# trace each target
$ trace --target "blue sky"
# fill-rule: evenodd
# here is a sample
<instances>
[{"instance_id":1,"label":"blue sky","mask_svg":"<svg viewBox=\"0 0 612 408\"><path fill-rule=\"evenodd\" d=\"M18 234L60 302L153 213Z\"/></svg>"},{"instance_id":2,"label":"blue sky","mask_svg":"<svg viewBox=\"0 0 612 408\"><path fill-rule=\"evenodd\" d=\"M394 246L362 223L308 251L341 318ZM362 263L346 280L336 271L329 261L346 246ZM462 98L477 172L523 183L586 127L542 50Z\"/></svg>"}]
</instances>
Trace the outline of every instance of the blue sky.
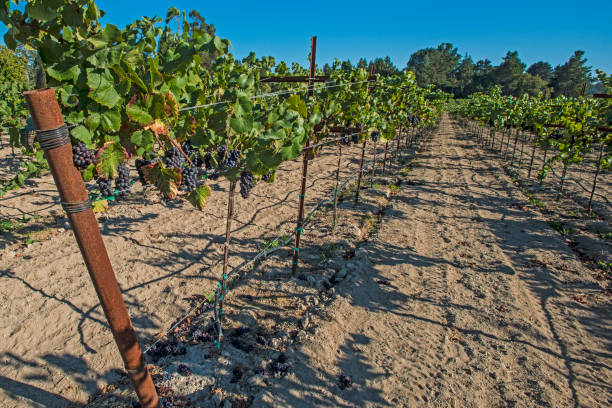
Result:
<instances>
[{"instance_id":1,"label":"blue sky","mask_svg":"<svg viewBox=\"0 0 612 408\"><path fill-rule=\"evenodd\" d=\"M612 1L502 1L418 1L298 1L278 1L98 0L99 7L108 13L104 20L122 27L142 15L165 16L167 7L172 6L189 11L195 8L211 23L215 25L218 35L229 39L234 46L233 53L240 58L253 50L259 55L272 55L279 59L305 63L311 35L318 35L318 63L331 62L334 58L349 59L354 63L362 56L369 58L389 55L399 68L403 68L413 52L421 48L432 47L442 42L452 42L462 54L468 53L474 60L489 58L497 65L508 50L517 50L522 61L528 64L541 60L550 62L553 66L563 63L578 49L585 50L589 65L612 73Z\"/></svg>"}]
</instances>

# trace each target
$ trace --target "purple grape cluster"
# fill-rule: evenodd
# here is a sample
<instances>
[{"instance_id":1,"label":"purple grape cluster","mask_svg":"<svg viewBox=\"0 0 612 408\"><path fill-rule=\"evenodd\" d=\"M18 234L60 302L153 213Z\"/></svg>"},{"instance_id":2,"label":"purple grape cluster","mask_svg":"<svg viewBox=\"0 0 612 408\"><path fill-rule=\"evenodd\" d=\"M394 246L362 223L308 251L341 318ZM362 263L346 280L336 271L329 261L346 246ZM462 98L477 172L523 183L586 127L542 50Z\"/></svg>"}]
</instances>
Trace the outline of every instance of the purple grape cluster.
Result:
<instances>
[{"instance_id":1,"label":"purple grape cluster","mask_svg":"<svg viewBox=\"0 0 612 408\"><path fill-rule=\"evenodd\" d=\"M190 192L198 187L198 179L199 169L194 165L183 169L182 175L182 179L181 188L182 190Z\"/></svg>"},{"instance_id":2,"label":"purple grape cluster","mask_svg":"<svg viewBox=\"0 0 612 408\"><path fill-rule=\"evenodd\" d=\"M232 168L237 167L239 163L241 151L236 149L229 151L225 162L225 166Z\"/></svg>"},{"instance_id":3,"label":"purple grape cluster","mask_svg":"<svg viewBox=\"0 0 612 408\"><path fill-rule=\"evenodd\" d=\"M213 168L211 161L212 159L212 154L209 152L208 151L205 155L204 160L205 169L208 170L214 169Z\"/></svg>"},{"instance_id":4,"label":"purple grape cluster","mask_svg":"<svg viewBox=\"0 0 612 408\"><path fill-rule=\"evenodd\" d=\"M408 115L408 121L414 126L420 124L421 120L417 115Z\"/></svg>"},{"instance_id":5,"label":"purple grape cluster","mask_svg":"<svg viewBox=\"0 0 612 408\"><path fill-rule=\"evenodd\" d=\"M182 146L182 148L184 152L192 161L193 165L199 168L204 164L204 162L199 152L196 148L195 149L189 140L185 142L184 142Z\"/></svg>"},{"instance_id":6,"label":"purple grape cluster","mask_svg":"<svg viewBox=\"0 0 612 408\"><path fill-rule=\"evenodd\" d=\"M274 173L273 170L270 170L267 174L262 176L262 180L265 182L269 181L272 177Z\"/></svg>"},{"instance_id":7,"label":"purple grape cluster","mask_svg":"<svg viewBox=\"0 0 612 408\"><path fill-rule=\"evenodd\" d=\"M113 191L112 184L111 180L105 179L100 177L97 181L98 186L100 190L101 195L107 197L114 196Z\"/></svg>"},{"instance_id":8,"label":"purple grape cluster","mask_svg":"<svg viewBox=\"0 0 612 408\"><path fill-rule=\"evenodd\" d=\"M556 130L551 133L550 138L556 140L560 140L563 138L563 134L561 131L557 130Z\"/></svg>"},{"instance_id":9,"label":"purple grape cluster","mask_svg":"<svg viewBox=\"0 0 612 408\"><path fill-rule=\"evenodd\" d=\"M115 188L119 197L126 197L130 192L131 188L129 174L130 170L124 162L118 168L118 175L115 181Z\"/></svg>"},{"instance_id":10,"label":"purple grape cluster","mask_svg":"<svg viewBox=\"0 0 612 408\"><path fill-rule=\"evenodd\" d=\"M88 166L92 164L96 164L96 160L95 156L94 151L86 147L85 143L80 142L73 146L73 162L76 168L80 170L85 170Z\"/></svg>"},{"instance_id":11,"label":"purple grape cluster","mask_svg":"<svg viewBox=\"0 0 612 408\"><path fill-rule=\"evenodd\" d=\"M180 169L182 168L184 161L184 157L177 147L173 147L171 150L167 151L164 157L164 164L169 167Z\"/></svg>"},{"instance_id":12,"label":"purple grape cluster","mask_svg":"<svg viewBox=\"0 0 612 408\"><path fill-rule=\"evenodd\" d=\"M353 143L356 144L359 142L359 134L356 133L351 135Z\"/></svg>"},{"instance_id":13,"label":"purple grape cluster","mask_svg":"<svg viewBox=\"0 0 612 408\"><path fill-rule=\"evenodd\" d=\"M342 134L341 136L342 142L346 145L350 145L350 139L348 135L346 134Z\"/></svg>"},{"instance_id":14,"label":"purple grape cluster","mask_svg":"<svg viewBox=\"0 0 612 408\"><path fill-rule=\"evenodd\" d=\"M371 135L371 138L373 142L378 142L378 141L380 137L380 132L377 131L373 131Z\"/></svg>"},{"instance_id":15,"label":"purple grape cluster","mask_svg":"<svg viewBox=\"0 0 612 408\"><path fill-rule=\"evenodd\" d=\"M240 193L243 198L248 198L250 194L251 189L255 186L255 181L253 175L249 172L243 172L241 173L240 182Z\"/></svg>"},{"instance_id":16,"label":"purple grape cluster","mask_svg":"<svg viewBox=\"0 0 612 408\"><path fill-rule=\"evenodd\" d=\"M226 155L227 151L227 146L223 145L222 146L218 146L216 149L217 157L217 162L220 164L224 162L225 160Z\"/></svg>"}]
</instances>

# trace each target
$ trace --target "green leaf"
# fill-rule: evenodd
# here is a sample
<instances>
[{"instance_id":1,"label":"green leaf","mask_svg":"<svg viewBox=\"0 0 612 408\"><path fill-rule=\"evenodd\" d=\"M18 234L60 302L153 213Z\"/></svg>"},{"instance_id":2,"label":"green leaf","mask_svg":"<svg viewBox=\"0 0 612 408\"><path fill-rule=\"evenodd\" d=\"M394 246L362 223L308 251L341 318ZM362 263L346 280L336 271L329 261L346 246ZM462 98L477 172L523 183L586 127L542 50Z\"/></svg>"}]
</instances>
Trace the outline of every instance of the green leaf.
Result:
<instances>
[{"instance_id":1,"label":"green leaf","mask_svg":"<svg viewBox=\"0 0 612 408\"><path fill-rule=\"evenodd\" d=\"M54 0L46 1L29 2L26 6L25 11L30 17L46 22L53 19L58 15L57 10L61 5L60 1Z\"/></svg>"},{"instance_id":2,"label":"green leaf","mask_svg":"<svg viewBox=\"0 0 612 408\"><path fill-rule=\"evenodd\" d=\"M72 130L72 136L76 139L84 143L88 146L91 146L92 142L92 135L88 129L84 126L83 125L79 125Z\"/></svg>"},{"instance_id":3,"label":"green leaf","mask_svg":"<svg viewBox=\"0 0 612 408\"><path fill-rule=\"evenodd\" d=\"M294 110L299 113L302 118L306 118L308 113L307 112L307 108L305 102L301 99L299 95L293 95L289 97L287 101L290 107Z\"/></svg>"},{"instance_id":4,"label":"green leaf","mask_svg":"<svg viewBox=\"0 0 612 408\"><path fill-rule=\"evenodd\" d=\"M253 119L245 118L231 117L229 121L231 129L238 135L249 133L253 126Z\"/></svg>"},{"instance_id":5,"label":"green leaf","mask_svg":"<svg viewBox=\"0 0 612 408\"><path fill-rule=\"evenodd\" d=\"M156 163L141 167L144 177L146 182L155 185L166 199L174 199L178 194L182 178L180 170L173 168L168 168L162 167L159 163Z\"/></svg>"},{"instance_id":6,"label":"green leaf","mask_svg":"<svg viewBox=\"0 0 612 408\"><path fill-rule=\"evenodd\" d=\"M96 112L90 111L88 115L84 120L84 125L88 128L90 132L92 132L96 130L100 124L101 117L100 113Z\"/></svg>"},{"instance_id":7,"label":"green leaf","mask_svg":"<svg viewBox=\"0 0 612 408\"><path fill-rule=\"evenodd\" d=\"M10 127L9 129L8 127L9 139L9 145L12 146L17 147L21 147L20 133L18 129L14 127Z\"/></svg>"},{"instance_id":8,"label":"green leaf","mask_svg":"<svg viewBox=\"0 0 612 408\"><path fill-rule=\"evenodd\" d=\"M96 167L95 164L91 164L83 171L82 176L84 181L87 182L93 179L94 172Z\"/></svg>"},{"instance_id":9,"label":"green leaf","mask_svg":"<svg viewBox=\"0 0 612 408\"><path fill-rule=\"evenodd\" d=\"M127 158L124 149L120 144L112 142L107 142L98 152L96 156L97 161L96 168L98 175L104 178L111 179L117 177L117 167Z\"/></svg>"},{"instance_id":10,"label":"green leaf","mask_svg":"<svg viewBox=\"0 0 612 408\"><path fill-rule=\"evenodd\" d=\"M108 209L108 200L106 199L101 199L94 201L92 204L92 209L94 213L102 213L107 211Z\"/></svg>"},{"instance_id":11,"label":"green leaf","mask_svg":"<svg viewBox=\"0 0 612 408\"><path fill-rule=\"evenodd\" d=\"M227 46L226 45L220 37L215 36L213 41L216 49L221 52L224 52Z\"/></svg>"},{"instance_id":12,"label":"green leaf","mask_svg":"<svg viewBox=\"0 0 612 408\"><path fill-rule=\"evenodd\" d=\"M152 115L148 111L146 108L142 107L136 102L130 102L126 108L126 112L129 118L134 121L140 124L145 126L151 124L154 120Z\"/></svg>"},{"instance_id":13,"label":"green leaf","mask_svg":"<svg viewBox=\"0 0 612 408\"><path fill-rule=\"evenodd\" d=\"M89 95L91 98L100 104L109 108L113 108L121 102L121 98L120 96L114 87L115 80L111 72L107 69L97 69L87 68L87 84L90 88Z\"/></svg>"},{"instance_id":14,"label":"green leaf","mask_svg":"<svg viewBox=\"0 0 612 408\"><path fill-rule=\"evenodd\" d=\"M209 186L203 185L192 191L188 196L188 200L192 205L202 211L206 205L207 200L211 193Z\"/></svg>"},{"instance_id":15,"label":"green leaf","mask_svg":"<svg viewBox=\"0 0 612 408\"><path fill-rule=\"evenodd\" d=\"M122 32L117 27L112 24L106 24L105 29L95 36L89 38L89 42L97 48L104 47L111 43L113 43L121 40L121 36Z\"/></svg>"},{"instance_id":16,"label":"green leaf","mask_svg":"<svg viewBox=\"0 0 612 408\"><path fill-rule=\"evenodd\" d=\"M105 112L101 114L100 118L100 122L104 130L108 132L115 132L119 131L121 123L121 114L117 111L111 110Z\"/></svg>"}]
</instances>

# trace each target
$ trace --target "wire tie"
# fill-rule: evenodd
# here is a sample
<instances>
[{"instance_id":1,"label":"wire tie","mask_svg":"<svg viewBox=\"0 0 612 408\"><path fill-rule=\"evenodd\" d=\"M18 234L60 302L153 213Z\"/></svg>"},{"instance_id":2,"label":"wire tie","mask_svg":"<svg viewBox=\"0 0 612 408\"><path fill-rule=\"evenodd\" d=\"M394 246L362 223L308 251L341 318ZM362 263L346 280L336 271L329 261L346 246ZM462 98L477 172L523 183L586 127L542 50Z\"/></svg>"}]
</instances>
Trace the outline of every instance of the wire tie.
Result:
<instances>
[{"instance_id":1,"label":"wire tie","mask_svg":"<svg viewBox=\"0 0 612 408\"><path fill-rule=\"evenodd\" d=\"M295 252L299 252L299 248L298 247L294 247L293 249Z\"/></svg>"},{"instance_id":2,"label":"wire tie","mask_svg":"<svg viewBox=\"0 0 612 408\"><path fill-rule=\"evenodd\" d=\"M299 197L301 199L305 198L305 194L300 194Z\"/></svg>"},{"instance_id":3,"label":"wire tie","mask_svg":"<svg viewBox=\"0 0 612 408\"><path fill-rule=\"evenodd\" d=\"M295 229L294 233L298 233L301 232L302 234L303 235L304 235L304 231L302 227L299 227Z\"/></svg>"}]
</instances>

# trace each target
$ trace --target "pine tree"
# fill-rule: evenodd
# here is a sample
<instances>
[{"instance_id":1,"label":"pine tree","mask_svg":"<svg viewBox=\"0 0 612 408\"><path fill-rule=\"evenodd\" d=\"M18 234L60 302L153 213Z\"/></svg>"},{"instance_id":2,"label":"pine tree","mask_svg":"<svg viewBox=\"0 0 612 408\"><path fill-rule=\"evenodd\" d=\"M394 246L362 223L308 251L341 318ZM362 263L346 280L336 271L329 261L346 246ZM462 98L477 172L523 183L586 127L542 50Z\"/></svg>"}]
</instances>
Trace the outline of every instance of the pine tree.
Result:
<instances>
[{"instance_id":1,"label":"pine tree","mask_svg":"<svg viewBox=\"0 0 612 408\"><path fill-rule=\"evenodd\" d=\"M591 71L591 67L586 65L587 58L583 58L584 51L578 50L574 54L565 64L555 67L551 84L554 89L553 94L555 96L564 95L568 97L577 97L581 95L584 84L589 84L592 82Z\"/></svg>"}]
</instances>

